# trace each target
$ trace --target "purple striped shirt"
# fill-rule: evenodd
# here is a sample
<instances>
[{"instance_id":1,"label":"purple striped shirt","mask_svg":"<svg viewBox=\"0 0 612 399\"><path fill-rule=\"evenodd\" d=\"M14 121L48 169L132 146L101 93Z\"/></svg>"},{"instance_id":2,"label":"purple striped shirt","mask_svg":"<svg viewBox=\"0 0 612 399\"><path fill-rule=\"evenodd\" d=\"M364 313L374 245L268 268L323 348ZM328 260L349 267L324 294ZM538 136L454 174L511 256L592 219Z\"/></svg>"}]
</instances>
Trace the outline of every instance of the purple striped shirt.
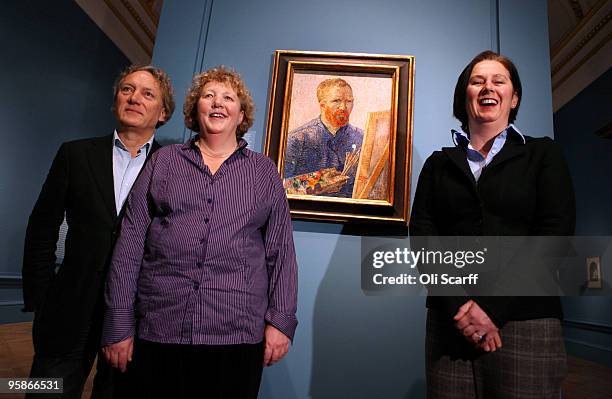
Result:
<instances>
[{"instance_id":1,"label":"purple striped shirt","mask_svg":"<svg viewBox=\"0 0 612 399\"><path fill-rule=\"evenodd\" d=\"M246 141L240 140L238 148L213 175L204 164L199 150L192 140L182 145L170 145L158 150L144 168L129 196L120 234L114 250L105 293L106 309L102 345L118 342L136 334L143 339L164 343L219 345L262 342L265 323L271 324L292 339L297 325L297 269L288 204L276 167L270 159L246 148Z\"/></svg>"}]
</instances>

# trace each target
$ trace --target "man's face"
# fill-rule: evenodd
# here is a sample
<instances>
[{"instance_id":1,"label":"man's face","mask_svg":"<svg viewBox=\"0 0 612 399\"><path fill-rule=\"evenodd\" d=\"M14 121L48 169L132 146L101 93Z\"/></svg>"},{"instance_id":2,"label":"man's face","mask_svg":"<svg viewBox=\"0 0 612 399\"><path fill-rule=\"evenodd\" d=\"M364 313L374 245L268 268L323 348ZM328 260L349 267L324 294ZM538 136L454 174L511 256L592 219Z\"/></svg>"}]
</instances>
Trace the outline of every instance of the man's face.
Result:
<instances>
[{"instance_id":1,"label":"man's face","mask_svg":"<svg viewBox=\"0 0 612 399\"><path fill-rule=\"evenodd\" d=\"M116 95L114 109L120 128L141 131L149 133L154 130L158 122L162 122L166 119L162 99L162 92L158 81L148 71L138 71L128 75L121 81Z\"/></svg>"},{"instance_id":2,"label":"man's face","mask_svg":"<svg viewBox=\"0 0 612 399\"><path fill-rule=\"evenodd\" d=\"M353 108L353 96L351 88L347 86L341 87L333 86L328 89L325 98L320 103L321 111L327 121L332 124L335 128L339 128L349 123L349 118Z\"/></svg>"}]
</instances>

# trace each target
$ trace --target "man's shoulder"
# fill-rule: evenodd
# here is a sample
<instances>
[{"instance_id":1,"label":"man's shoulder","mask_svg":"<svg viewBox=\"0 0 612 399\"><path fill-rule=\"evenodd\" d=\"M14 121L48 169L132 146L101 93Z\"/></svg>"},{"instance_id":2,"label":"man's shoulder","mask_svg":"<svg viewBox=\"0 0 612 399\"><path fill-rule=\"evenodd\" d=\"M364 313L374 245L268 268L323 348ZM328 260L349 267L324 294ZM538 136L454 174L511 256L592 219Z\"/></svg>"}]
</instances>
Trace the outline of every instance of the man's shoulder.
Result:
<instances>
[{"instance_id":1,"label":"man's shoulder","mask_svg":"<svg viewBox=\"0 0 612 399\"><path fill-rule=\"evenodd\" d=\"M112 134L106 134L108 135L92 137L76 139L64 142L62 145L65 149L81 149L85 147L102 145L107 144L110 148L112 141Z\"/></svg>"},{"instance_id":2,"label":"man's shoulder","mask_svg":"<svg viewBox=\"0 0 612 399\"><path fill-rule=\"evenodd\" d=\"M324 127L321 123L319 117L311 120L289 132L289 136L300 137L311 137L315 135L320 135L323 131Z\"/></svg>"},{"instance_id":3,"label":"man's shoulder","mask_svg":"<svg viewBox=\"0 0 612 399\"><path fill-rule=\"evenodd\" d=\"M347 124L338 131L335 136L337 140L348 145L355 145L360 146L362 143L364 138L364 134L362 129L351 124Z\"/></svg>"},{"instance_id":4,"label":"man's shoulder","mask_svg":"<svg viewBox=\"0 0 612 399\"><path fill-rule=\"evenodd\" d=\"M351 137L355 139L360 141L363 139L364 133L363 129L360 128L349 123L346 127L346 133Z\"/></svg>"},{"instance_id":5,"label":"man's shoulder","mask_svg":"<svg viewBox=\"0 0 612 399\"><path fill-rule=\"evenodd\" d=\"M363 135L364 130L354 125L350 124L347 125L347 130L349 130L349 131Z\"/></svg>"}]
</instances>

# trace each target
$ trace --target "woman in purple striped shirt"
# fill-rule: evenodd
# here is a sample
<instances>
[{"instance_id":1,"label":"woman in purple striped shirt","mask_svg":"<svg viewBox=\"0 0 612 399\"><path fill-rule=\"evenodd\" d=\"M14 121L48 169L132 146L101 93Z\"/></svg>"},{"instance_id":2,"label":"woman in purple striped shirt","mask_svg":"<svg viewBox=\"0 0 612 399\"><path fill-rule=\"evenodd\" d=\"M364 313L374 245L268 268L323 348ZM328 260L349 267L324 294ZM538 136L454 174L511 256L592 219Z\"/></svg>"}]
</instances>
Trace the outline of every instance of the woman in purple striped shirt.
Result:
<instances>
[{"instance_id":1,"label":"woman in purple striped shirt","mask_svg":"<svg viewBox=\"0 0 612 399\"><path fill-rule=\"evenodd\" d=\"M238 74L223 67L217 67L195 76L184 105L185 125L199 134L185 144L167 146L157 151L136 182L128 199L121 232L114 251L105 296L107 306L102 343L107 360L114 366L133 375L131 397L157 397L256 398L263 368L277 362L286 354L296 328L297 270L289 211L281 180L274 163L263 155L250 151L242 137L253 123L254 105L248 90Z\"/></svg>"}]
</instances>

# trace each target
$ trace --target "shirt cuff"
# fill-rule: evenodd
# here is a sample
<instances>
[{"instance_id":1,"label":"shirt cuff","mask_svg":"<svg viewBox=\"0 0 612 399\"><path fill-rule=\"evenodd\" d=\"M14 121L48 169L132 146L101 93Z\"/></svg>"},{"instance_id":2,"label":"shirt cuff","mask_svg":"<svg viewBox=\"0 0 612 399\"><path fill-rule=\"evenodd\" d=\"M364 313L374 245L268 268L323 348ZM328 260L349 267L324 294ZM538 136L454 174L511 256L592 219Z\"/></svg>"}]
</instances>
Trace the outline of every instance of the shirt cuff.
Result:
<instances>
[{"instance_id":1,"label":"shirt cuff","mask_svg":"<svg viewBox=\"0 0 612 399\"><path fill-rule=\"evenodd\" d=\"M274 309L269 308L266 312L265 317L265 321L273 326L279 330L293 341L294 334L298 323L297 318L293 315L289 315L279 312Z\"/></svg>"},{"instance_id":2,"label":"shirt cuff","mask_svg":"<svg viewBox=\"0 0 612 399\"><path fill-rule=\"evenodd\" d=\"M106 309L102 334L101 346L105 346L122 341L135 335L135 318L133 309Z\"/></svg>"}]
</instances>

